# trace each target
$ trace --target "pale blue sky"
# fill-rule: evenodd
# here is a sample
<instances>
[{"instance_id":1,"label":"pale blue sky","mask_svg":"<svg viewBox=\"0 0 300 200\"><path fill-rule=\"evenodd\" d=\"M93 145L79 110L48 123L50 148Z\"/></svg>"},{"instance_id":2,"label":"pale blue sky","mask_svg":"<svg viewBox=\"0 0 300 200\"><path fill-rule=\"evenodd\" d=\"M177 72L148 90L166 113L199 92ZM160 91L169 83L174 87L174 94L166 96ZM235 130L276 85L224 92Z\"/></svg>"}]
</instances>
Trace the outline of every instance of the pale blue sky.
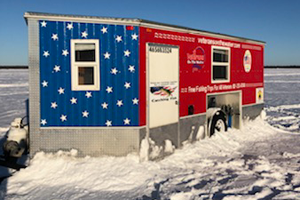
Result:
<instances>
[{"instance_id":1,"label":"pale blue sky","mask_svg":"<svg viewBox=\"0 0 300 200\"><path fill-rule=\"evenodd\" d=\"M23 18L24 12L31 11L64 14L74 14L98 16L137 18L184 26L192 28L216 32L265 41L267 44L265 50L265 65L300 65L300 0L250 0L246 1L242 0L183 0L179 1L173 0L157 0L145 1L141 0L137 1L133 0L109 0L105 1L99 0L51 0L47 1L39 0L0 0L0 65L27 65L28 61L28 50L27 27Z\"/></svg>"}]
</instances>

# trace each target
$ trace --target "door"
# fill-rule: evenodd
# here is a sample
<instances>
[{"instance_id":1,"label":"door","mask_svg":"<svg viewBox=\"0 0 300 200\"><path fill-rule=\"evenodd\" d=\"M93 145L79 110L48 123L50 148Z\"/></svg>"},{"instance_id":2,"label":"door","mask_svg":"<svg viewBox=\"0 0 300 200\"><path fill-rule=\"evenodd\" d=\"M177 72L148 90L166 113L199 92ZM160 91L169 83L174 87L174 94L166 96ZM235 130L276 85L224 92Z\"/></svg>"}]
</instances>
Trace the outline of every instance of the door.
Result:
<instances>
[{"instance_id":1,"label":"door","mask_svg":"<svg viewBox=\"0 0 300 200\"><path fill-rule=\"evenodd\" d=\"M160 44L147 44L148 64L148 100L149 104L148 111L148 120L149 128L152 128L166 125L176 123L178 123L179 117L179 62L179 48L175 46L164 45Z\"/></svg>"}]
</instances>

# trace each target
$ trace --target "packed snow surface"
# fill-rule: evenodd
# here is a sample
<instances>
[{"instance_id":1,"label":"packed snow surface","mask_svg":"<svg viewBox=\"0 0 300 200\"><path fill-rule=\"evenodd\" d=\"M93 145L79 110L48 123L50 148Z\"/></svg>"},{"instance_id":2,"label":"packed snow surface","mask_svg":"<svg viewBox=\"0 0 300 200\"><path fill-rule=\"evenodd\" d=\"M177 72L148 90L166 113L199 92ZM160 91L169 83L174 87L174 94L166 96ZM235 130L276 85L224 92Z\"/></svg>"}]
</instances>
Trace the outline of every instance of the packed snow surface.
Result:
<instances>
[{"instance_id":1,"label":"packed snow surface","mask_svg":"<svg viewBox=\"0 0 300 200\"><path fill-rule=\"evenodd\" d=\"M175 149L174 153L161 160L148 161L147 152L151 148L150 159L161 151L172 151L173 147L170 141L166 141L167 149L162 149L154 145L152 140L143 142L144 147L140 155L132 154L126 157L76 158L77 153L75 149L69 152L59 152L52 154L39 153L28 163L30 167L17 171L8 171L12 176L2 181L0 198L11 199L123 199L138 199L142 200L157 199L184 200L209 199L291 199L300 199L300 121L299 117L300 105L299 101L300 93L296 81L300 79L300 69L265 70L265 99L267 116L264 112L256 119L252 121L244 121L241 130L230 129L226 132L217 133L210 138L203 138L203 132L202 127L198 133L198 141L192 144L186 143L182 149ZM13 70L4 71L0 70L0 95L2 105L1 110L3 114L0 119L0 131L3 136L13 118L25 113L25 107L20 107L19 103L23 103L28 96L28 81L24 76L28 74L26 70L18 70L18 74Z\"/></svg>"},{"instance_id":2,"label":"packed snow surface","mask_svg":"<svg viewBox=\"0 0 300 200\"><path fill-rule=\"evenodd\" d=\"M273 126L287 131L299 133L300 131L300 100L300 92L299 88L300 84L300 69L265 69L265 87L264 91L265 93L265 109L268 115L267 121Z\"/></svg>"},{"instance_id":3,"label":"packed snow surface","mask_svg":"<svg viewBox=\"0 0 300 200\"><path fill-rule=\"evenodd\" d=\"M76 149L69 152L60 152L53 154L38 153L30 162L30 166L15 173L2 183L2 191L7 199L42 199L91 199L189 199L253 199L277 197L277 199L285 199L291 195L295 198L300 198L300 173L299 169L300 155L300 148L296 144L300 142L299 135L282 132L275 129L259 118L253 121L247 121L241 130L232 130L216 134L212 137L201 140L193 144L187 144L181 149L176 149L175 153L159 161L140 161L139 155L131 154L126 157L76 158Z\"/></svg>"}]
</instances>

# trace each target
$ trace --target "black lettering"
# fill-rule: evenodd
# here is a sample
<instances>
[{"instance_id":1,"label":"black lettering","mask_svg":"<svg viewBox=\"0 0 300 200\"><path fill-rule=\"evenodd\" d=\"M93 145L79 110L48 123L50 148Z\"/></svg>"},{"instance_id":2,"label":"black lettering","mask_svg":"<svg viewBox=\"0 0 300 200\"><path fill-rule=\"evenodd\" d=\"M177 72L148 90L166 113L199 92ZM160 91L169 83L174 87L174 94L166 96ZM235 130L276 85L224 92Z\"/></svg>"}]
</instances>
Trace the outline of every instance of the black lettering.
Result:
<instances>
[{"instance_id":1,"label":"black lettering","mask_svg":"<svg viewBox=\"0 0 300 200\"><path fill-rule=\"evenodd\" d=\"M172 53L172 48L166 47L152 47L152 45L149 49L150 52L161 53Z\"/></svg>"}]
</instances>

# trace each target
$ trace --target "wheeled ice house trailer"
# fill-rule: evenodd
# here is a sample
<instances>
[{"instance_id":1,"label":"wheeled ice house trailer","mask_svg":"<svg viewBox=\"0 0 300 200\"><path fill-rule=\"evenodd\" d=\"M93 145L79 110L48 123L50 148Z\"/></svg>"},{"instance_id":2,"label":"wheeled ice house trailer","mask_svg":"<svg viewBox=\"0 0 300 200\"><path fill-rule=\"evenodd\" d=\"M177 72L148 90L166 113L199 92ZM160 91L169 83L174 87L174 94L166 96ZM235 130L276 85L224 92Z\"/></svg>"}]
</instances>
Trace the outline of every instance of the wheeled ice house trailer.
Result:
<instances>
[{"instance_id":1,"label":"wheeled ice house trailer","mask_svg":"<svg viewBox=\"0 0 300 200\"><path fill-rule=\"evenodd\" d=\"M51 14L30 12L26 12L24 16L28 25L29 49L29 130L30 152L33 156L37 151L53 152L64 150L77 149L80 156L88 155L93 156L109 155L122 156L132 152L139 152L142 139L149 139L162 148L168 140L178 149L186 141L195 142L200 126L208 136L217 131L224 131L228 128L241 128L243 118L254 118L259 115L263 107L263 62L264 42L238 37L138 19L115 18Z\"/></svg>"}]
</instances>

